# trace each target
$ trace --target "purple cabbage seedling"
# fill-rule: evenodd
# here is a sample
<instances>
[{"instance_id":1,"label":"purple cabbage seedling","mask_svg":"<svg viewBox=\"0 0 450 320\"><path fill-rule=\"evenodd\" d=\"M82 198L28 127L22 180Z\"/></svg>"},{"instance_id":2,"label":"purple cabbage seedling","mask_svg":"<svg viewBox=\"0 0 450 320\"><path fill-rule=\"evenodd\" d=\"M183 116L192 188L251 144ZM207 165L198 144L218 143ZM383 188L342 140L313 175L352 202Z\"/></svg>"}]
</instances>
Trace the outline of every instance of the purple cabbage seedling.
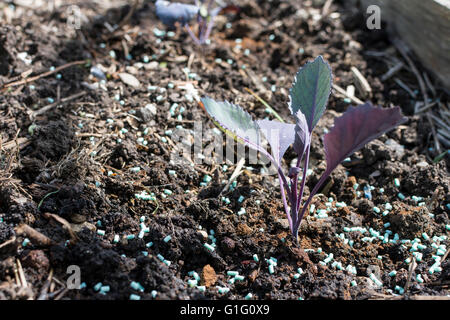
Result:
<instances>
[{"instance_id":1,"label":"purple cabbage seedling","mask_svg":"<svg viewBox=\"0 0 450 320\"><path fill-rule=\"evenodd\" d=\"M218 7L212 7L216 0L196 0L196 5L187 4L176 2L172 2L161 0L157 0L155 4L156 8L156 14L161 21L169 27L173 28L177 22L184 26L193 40L199 45L205 44L208 39L214 24L214 19L219 13L229 11L238 11L237 7L220 4ZM195 17L197 17L198 30L198 35L195 35L188 23Z\"/></svg>"},{"instance_id":2,"label":"purple cabbage seedling","mask_svg":"<svg viewBox=\"0 0 450 320\"><path fill-rule=\"evenodd\" d=\"M335 120L334 126L323 138L327 167L318 182L310 193L305 203L301 207L309 161L312 131L325 111L327 102L332 89L332 72L330 67L320 55L313 62L309 62L298 71L290 92L289 108L295 119L296 124L291 124L268 120L262 120L254 121L248 113L238 106L225 102L218 102L206 97L201 100L206 110L217 124L228 133L237 137L239 141L267 156L277 169L282 199L292 235L297 240L299 227L306 210L313 197L335 168L345 159L368 143L407 120L402 114L399 107L387 109L375 107L369 102L356 107L351 107L340 117ZM283 172L281 165L281 159L291 144L298 156L296 166L290 169L287 177ZM271 148L270 154L261 145L261 133L265 136ZM302 178L298 184L300 174Z\"/></svg>"}]
</instances>

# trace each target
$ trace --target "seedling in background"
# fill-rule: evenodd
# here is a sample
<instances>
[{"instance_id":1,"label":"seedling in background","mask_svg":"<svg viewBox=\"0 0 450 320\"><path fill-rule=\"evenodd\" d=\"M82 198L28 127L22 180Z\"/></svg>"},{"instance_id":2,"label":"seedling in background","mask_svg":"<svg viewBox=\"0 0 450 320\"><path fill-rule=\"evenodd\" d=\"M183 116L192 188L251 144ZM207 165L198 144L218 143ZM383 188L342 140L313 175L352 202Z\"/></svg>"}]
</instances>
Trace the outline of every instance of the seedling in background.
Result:
<instances>
[{"instance_id":1,"label":"seedling in background","mask_svg":"<svg viewBox=\"0 0 450 320\"><path fill-rule=\"evenodd\" d=\"M231 11L232 12L237 12L238 10L237 6L226 5L221 2L223 1L211 0L197 0L195 5L159 0L157 0L155 4L156 8L156 14L160 20L170 28L175 28L175 23L179 23L186 28L187 31L193 40L199 45L205 44L209 38L214 22L215 17L219 14ZM189 25L189 22L196 16L198 33L196 35Z\"/></svg>"},{"instance_id":2,"label":"seedling in background","mask_svg":"<svg viewBox=\"0 0 450 320\"><path fill-rule=\"evenodd\" d=\"M340 117L335 119L334 126L323 138L327 167L325 171L311 192L305 203L301 206L309 160L312 131L325 111L327 102L332 89L332 72L330 66L320 56L312 62L308 63L298 71L290 92L289 108L297 123L291 124L268 120L262 120L254 121L248 113L238 106L225 102L218 102L206 97L201 100L206 110L217 124L224 130L237 137L239 141L267 156L276 167L278 171L282 199L292 235L297 240L299 227L306 210L313 197L335 168L345 159L368 143L407 120L402 114L399 107L387 109L375 107L370 103L366 103L357 107L351 107ZM296 166L291 168L287 176L283 172L281 165L281 159L291 144L298 156ZM261 133L265 136L271 148L270 154L261 145ZM300 186L298 180L301 174Z\"/></svg>"}]
</instances>

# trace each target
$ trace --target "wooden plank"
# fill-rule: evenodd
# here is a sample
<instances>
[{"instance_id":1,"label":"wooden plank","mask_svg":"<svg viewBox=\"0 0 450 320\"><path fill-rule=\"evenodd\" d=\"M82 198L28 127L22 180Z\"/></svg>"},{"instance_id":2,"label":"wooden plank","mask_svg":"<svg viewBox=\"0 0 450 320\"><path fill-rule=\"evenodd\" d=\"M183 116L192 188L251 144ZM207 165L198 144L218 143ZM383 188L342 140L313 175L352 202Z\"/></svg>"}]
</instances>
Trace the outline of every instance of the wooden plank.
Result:
<instances>
[{"instance_id":1,"label":"wooden plank","mask_svg":"<svg viewBox=\"0 0 450 320\"><path fill-rule=\"evenodd\" d=\"M360 0L363 12L367 13L367 7L371 5L378 5L381 9L381 18L388 23L389 31L400 37L400 39L412 49L425 67L432 71L442 82L445 87L450 90L450 0Z\"/></svg>"}]
</instances>

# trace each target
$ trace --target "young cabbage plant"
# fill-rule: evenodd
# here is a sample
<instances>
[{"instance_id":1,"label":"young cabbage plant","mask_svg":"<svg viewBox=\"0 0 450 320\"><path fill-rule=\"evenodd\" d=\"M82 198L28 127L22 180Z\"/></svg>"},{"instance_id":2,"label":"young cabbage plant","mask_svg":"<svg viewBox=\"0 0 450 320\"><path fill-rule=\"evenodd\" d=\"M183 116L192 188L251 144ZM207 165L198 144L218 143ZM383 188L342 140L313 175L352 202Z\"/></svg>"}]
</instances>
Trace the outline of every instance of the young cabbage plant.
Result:
<instances>
[{"instance_id":1,"label":"young cabbage plant","mask_svg":"<svg viewBox=\"0 0 450 320\"><path fill-rule=\"evenodd\" d=\"M399 107L386 109L373 106L370 102L356 107L351 107L340 117L335 119L334 126L323 138L327 168L309 195L302 207L302 201L309 162L311 140L312 132L325 110L332 86L332 72L330 66L320 55L313 61L308 63L300 69L295 77L290 93L289 109L295 120L294 124L284 123L273 120L260 120L254 121L248 113L238 106L225 102L218 102L207 97L201 99L205 108L216 124L226 131L236 136L238 140L268 157L278 170L278 174L282 199L292 235L297 240L299 227L306 210L313 197L335 168L345 159L368 143L407 120L402 114ZM296 166L290 169L287 176L283 172L281 161L286 151L291 145L298 156ZM271 153L267 152L261 145L263 134L271 147Z\"/></svg>"},{"instance_id":2,"label":"young cabbage plant","mask_svg":"<svg viewBox=\"0 0 450 320\"><path fill-rule=\"evenodd\" d=\"M173 28L177 22L184 26L191 37L199 46L207 42L213 26L215 18L218 14L231 11L235 12L239 11L237 7L223 4L222 1L212 0L196 0L196 5L187 4L176 2L172 2L161 0L157 0L155 4L156 8L156 14L161 21L169 27ZM195 17L197 17L198 35L194 33L188 23ZM217 1L219 3L217 7L213 7Z\"/></svg>"}]
</instances>

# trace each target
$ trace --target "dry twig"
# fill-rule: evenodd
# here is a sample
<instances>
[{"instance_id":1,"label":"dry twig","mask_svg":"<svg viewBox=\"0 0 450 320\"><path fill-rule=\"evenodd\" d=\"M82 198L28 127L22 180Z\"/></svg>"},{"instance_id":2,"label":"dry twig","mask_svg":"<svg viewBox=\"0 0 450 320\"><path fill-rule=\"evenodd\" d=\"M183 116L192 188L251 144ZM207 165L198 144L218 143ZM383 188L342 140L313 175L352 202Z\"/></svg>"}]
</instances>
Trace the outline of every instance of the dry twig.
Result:
<instances>
[{"instance_id":1,"label":"dry twig","mask_svg":"<svg viewBox=\"0 0 450 320\"><path fill-rule=\"evenodd\" d=\"M16 234L21 235L25 235L27 236L39 244L43 246L47 246L54 245L54 241L49 238L40 232L38 231L26 224L22 224L15 228L15 230Z\"/></svg>"},{"instance_id":2,"label":"dry twig","mask_svg":"<svg viewBox=\"0 0 450 320\"><path fill-rule=\"evenodd\" d=\"M7 89L14 86L23 85L37 80L51 75L57 73L62 70L63 70L72 66L86 64L88 60L79 60L81 61L76 61L70 62L61 66L57 67L53 70L45 72L33 77L28 78L18 81L8 83L3 86L0 90L0 91L4 92Z\"/></svg>"}]
</instances>

